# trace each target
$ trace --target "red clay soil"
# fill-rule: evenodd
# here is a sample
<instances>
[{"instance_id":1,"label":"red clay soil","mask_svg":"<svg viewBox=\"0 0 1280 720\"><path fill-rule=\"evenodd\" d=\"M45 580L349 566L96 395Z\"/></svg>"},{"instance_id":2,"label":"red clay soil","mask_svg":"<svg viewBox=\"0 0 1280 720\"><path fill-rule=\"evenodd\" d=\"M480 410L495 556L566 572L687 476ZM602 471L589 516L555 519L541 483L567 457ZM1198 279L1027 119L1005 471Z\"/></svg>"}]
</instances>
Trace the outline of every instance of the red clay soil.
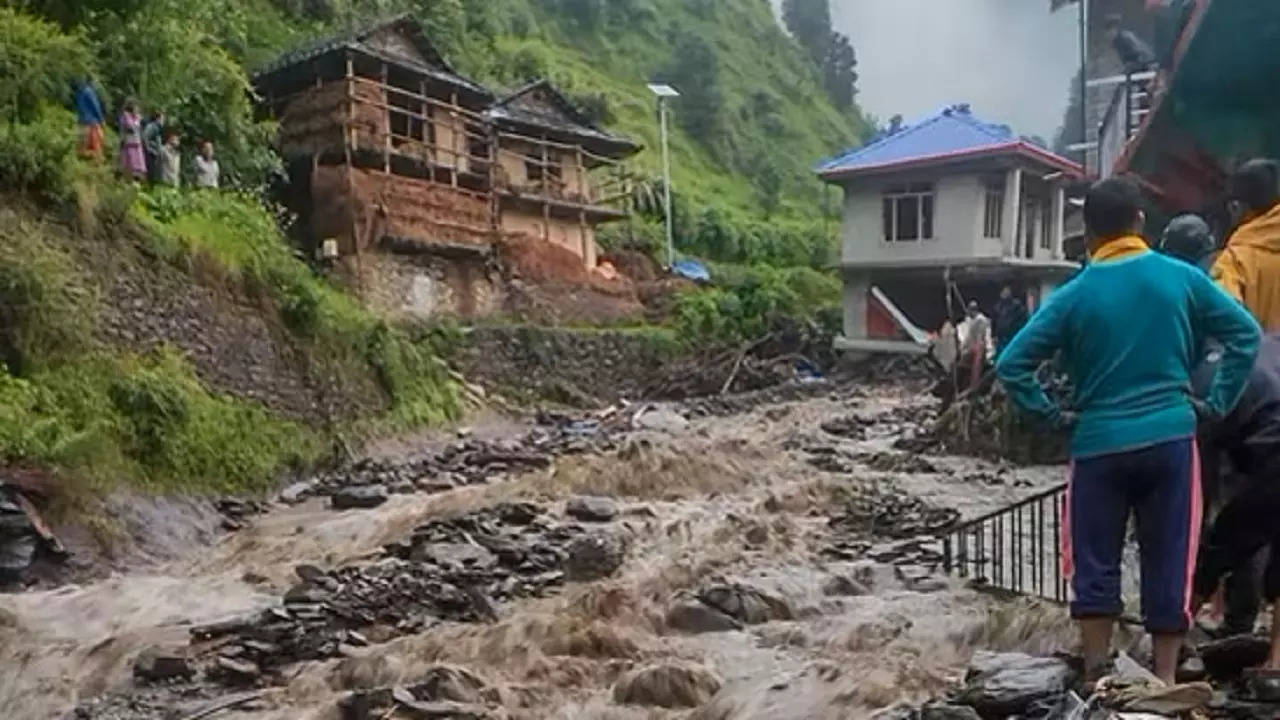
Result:
<instances>
[{"instance_id":1,"label":"red clay soil","mask_svg":"<svg viewBox=\"0 0 1280 720\"><path fill-rule=\"evenodd\" d=\"M627 278L608 279L588 269L580 256L562 246L523 234L508 234L499 242L498 251L502 265L510 277L537 284L559 283L583 286L604 294L636 299L635 285Z\"/></svg>"},{"instance_id":2,"label":"red clay soil","mask_svg":"<svg viewBox=\"0 0 1280 720\"><path fill-rule=\"evenodd\" d=\"M658 280L662 274L658 265L648 255L636 251L620 250L601 255L601 262L609 262L622 274L638 284Z\"/></svg>"}]
</instances>

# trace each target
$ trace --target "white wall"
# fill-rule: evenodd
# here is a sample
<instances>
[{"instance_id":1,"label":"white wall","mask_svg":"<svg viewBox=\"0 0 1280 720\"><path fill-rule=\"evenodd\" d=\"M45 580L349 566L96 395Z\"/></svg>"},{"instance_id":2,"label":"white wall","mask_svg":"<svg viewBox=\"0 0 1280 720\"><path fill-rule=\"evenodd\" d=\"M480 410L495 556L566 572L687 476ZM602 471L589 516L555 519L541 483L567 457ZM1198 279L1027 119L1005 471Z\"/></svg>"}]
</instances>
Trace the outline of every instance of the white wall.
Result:
<instances>
[{"instance_id":1,"label":"white wall","mask_svg":"<svg viewBox=\"0 0 1280 720\"><path fill-rule=\"evenodd\" d=\"M843 231L843 261L847 263L1000 256L1001 244L999 240L984 241L982 237L985 188L981 176L974 174L944 177L935 180L934 239L909 242L885 243L882 217L882 193L886 185L913 181L909 178L889 176L883 179L855 181L854 185L846 186Z\"/></svg>"}]
</instances>

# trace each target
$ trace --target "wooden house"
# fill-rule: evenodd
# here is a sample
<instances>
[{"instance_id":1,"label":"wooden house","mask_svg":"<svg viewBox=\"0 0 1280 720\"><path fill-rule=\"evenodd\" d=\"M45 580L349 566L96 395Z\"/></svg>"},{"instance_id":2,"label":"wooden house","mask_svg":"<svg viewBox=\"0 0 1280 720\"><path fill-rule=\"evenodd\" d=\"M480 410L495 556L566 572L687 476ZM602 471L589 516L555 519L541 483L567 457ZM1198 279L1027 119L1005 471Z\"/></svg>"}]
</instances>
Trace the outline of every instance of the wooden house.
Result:
<instances>
[{"instance_id":1,"label":"wooden house","mask_svg":"<svg viewBox=\"0 0 1280 720\"><path fill-rule=\"evenodd\" d=\"M520 235L558 245L576 254L588 268L596 266L596 227L599 223L625 218L630 190L624 161L641 150L637 143L602 129L579 111L548 81L539 79L497 100L485 113L494 130L496 149L495 187L501 232L509 236Z\"/></svg>"},{"instance_id":2,"label":"wooden house","mask_svg":"<svg viewBox=\"0 0 1280 720\"><path fill-rule=\"evenodd\" d=\"M625 217L625 174L616 160L636 153L638 145L595 127L546 83L536 83L499 100L491 91L455 71L411 18L403 16L356 28L283 55L253 77L265 113L279 122L278 145L288 169L287 205L299 215L298 240L303 247L332 263L338 273L371 305L411 315L483 315L500 309L502 291L494 250L505 233L526 234L571 250L589 266L595 265L594 226L600 221ZM606 165L619 180L605 189L589 178L589 171Z\"/></svg>"}]
</instances>

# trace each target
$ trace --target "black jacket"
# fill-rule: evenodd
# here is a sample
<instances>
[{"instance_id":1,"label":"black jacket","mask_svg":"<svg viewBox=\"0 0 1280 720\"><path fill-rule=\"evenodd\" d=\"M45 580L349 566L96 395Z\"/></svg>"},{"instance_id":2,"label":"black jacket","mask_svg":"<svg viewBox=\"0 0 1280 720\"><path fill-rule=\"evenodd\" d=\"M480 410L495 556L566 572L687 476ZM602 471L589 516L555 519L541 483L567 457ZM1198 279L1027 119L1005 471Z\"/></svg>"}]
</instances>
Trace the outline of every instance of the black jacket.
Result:
<instances>
[{"instance_id":1,"label":"black jacket","mask_svg":"<svg viewBox=\"0 0 1280 720\"><path fill-rule=\"evenodd\" d=\"M1000 299L996 306L993 321L993 333L998 340L1010 340L1026 323L1028 319L1028 313L1025 303L1019 298L1014 297L1006 299Z\"/></svg>"},{"instance_id":2,"label":"black jacket","mask_svg":"<svg viewBox=\"0 0 1280 720\"><path fill-rule=\"evenodd\" d=\"M1254 367L1239 402L1227 416L1219 421L1201 424L1199 437L1208 475L1216 475L1216 463L1224 457L1230 461L1234 474L1257 478L1280 471L1280 336L1264 335ZM1212 351L1197 369L1193 379L1194 393L1203 398L1212 382L1220 355ZM1216 483L1216 477L1205 477L1206 482Z\"/></svg>"}]
</instances>

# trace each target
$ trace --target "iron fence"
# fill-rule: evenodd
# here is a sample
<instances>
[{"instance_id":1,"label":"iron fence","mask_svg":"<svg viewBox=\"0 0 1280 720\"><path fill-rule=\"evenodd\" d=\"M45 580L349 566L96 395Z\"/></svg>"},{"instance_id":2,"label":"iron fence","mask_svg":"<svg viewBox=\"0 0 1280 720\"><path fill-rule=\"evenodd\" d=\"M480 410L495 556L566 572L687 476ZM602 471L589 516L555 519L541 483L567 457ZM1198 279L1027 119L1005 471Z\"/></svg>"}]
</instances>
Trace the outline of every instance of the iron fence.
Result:
<instances>
[{"instance_id":1,"label":"iron fence","mask_svg":"<svg viewBox=\"0 0 1280 720\"><path fill-rule=\"evenodd\" d=\"M948 574L972 580L981 585L1062 603L1068 601L1068 586L1063 567L1063 547L1066 491L1067 485L1063 484L1004 508L967 522L948 531L942 538L944 567Z\"/></svg>"}]
</instances>

